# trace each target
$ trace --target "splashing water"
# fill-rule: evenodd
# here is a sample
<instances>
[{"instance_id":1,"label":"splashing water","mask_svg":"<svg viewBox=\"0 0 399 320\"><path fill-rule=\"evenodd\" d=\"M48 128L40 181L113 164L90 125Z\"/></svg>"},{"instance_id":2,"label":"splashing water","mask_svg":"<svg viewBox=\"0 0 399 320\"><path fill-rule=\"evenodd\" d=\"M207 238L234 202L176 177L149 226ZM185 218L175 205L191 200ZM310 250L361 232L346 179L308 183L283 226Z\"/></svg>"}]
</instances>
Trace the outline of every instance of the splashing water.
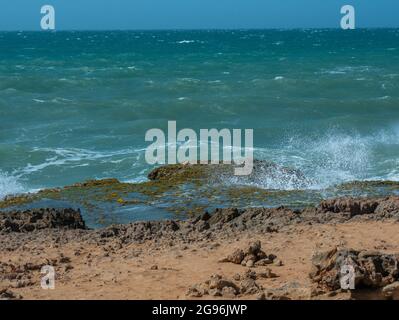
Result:
<instances>
[{"instance_id":1,"label":"splashing water","mask_svg":"<svg viewBox=\"0 0 399 320\"><path fill-rule=\"evenodd\" d=\"M4 198L5 196L24 192L24 188L23 187L17 180L17 178L4 172L0 171L0 200Z\"/></svg>"}]
</instances>

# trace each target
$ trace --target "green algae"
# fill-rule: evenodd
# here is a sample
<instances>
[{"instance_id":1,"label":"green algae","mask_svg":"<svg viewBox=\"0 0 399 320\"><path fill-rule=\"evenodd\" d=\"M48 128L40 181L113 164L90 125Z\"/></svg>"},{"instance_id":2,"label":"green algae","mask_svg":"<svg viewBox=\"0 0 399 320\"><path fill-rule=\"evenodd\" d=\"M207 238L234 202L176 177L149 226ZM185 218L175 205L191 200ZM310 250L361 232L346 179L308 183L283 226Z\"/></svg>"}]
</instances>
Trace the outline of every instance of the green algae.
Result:
<instances>
[{"instance_id":1,"label":"green algae","mask_svg":"<svg viewBox=\"0 0 399 320\"><path fill-rule=\"evenodd\" d=\"M205 211L220 207L274 207L283 205L294 208L302 208L316 205L325 198L351 194L383 195L388 194L396 194L399 189L399 182L387 181L378 181L350 182L325 190L266 190L253 185L243 185L226 183L233 174L233 167L229 165L184 165L180 164L160 167L149 173L149 180L141 183L127 183L114 179L91 180L60 188L46 189L35 193L12 196L0 201L0 209L19 208L28 205L34 206L44 200L62 201L79 207L101 224L113 222L118 222L118 210L142 206L165 210L179 218L201 214Z\"/></svg>"},{"instance_id":2,"label":"green algae","mask_svg":"<svg viewBox=\"0 0 399 320\"><path fill-rule=\"evenodd\" d=\"M337 190L351 190L355 189L366 190L372 190L376 188L382 188L394 190L398 190L399 188L399 182L395 181L381 181L378 180L374 181L354 181L341 184L337 186L336 187Z\"/></svg>"}]
</instances>

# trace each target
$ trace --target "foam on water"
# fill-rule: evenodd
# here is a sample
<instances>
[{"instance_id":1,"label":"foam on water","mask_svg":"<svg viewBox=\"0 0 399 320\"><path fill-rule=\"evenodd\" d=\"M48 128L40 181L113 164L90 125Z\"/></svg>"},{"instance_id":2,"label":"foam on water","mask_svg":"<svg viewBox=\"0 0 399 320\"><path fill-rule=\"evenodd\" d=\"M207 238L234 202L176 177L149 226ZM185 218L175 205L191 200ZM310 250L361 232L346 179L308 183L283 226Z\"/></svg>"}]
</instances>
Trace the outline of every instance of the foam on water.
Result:
<instances>
[{"instance_id":1,"label":"foam on water","mask_svg":"<svg viewBox=\"0 0 399 320\"><path fill-rule=\"evenodd\" d=\"M0 171L0 199L2 199L6 196L8 195L12 195L20 193L25 192L25 190L21 184L19 183L17 178L4 172Z\"/></svg>"},{"instance_id":2,"label":"foam on water","mask_svg":"<svg viewBox=\"0 0 399 320\"><path fill-rule=\"evenodd\" d=\"M264 171L264 176L257 177L256 181L250 183L265 189L291 190L302 189L308 189L321 190L350 181L384 180L399 181L398 161L397 154L389 160L378 162L381 148L394 148L398 151L399 137L398 132L382 131L365 137L355 133L350 134L333 130L318 138L312 137L290 137L280 148L261 148L255 149L255 158L269 160L277 164L272 173ZM303 175L299 175L294 171L286 171L285 167L299 170ZM375 175L376 171L380 175Z\"/></svg>"},{"instance_id":3,"label":"foam on water","mask_svg":"<svg viewBox=\"0 0 399 320\"><path fill-rule=\"evenodd\" d=\"M177 120L179 128L254 128L255 158L271 161L277 165L261 174L253 183L265 189L320 189L351 180L399 180L398 159L399 126L389 127L399 116L398 102L399 70L397 51L386 48L397 48L398 30L358 30L344 35L338 30L304 30L121 32L10 33L0 33L1 59L5 61L0 67L0 107L3 115L0 120L0 143L1 195L21 190L21 180L27 190L65 185L93 178L115 177L123 181L143 181L151 167L144 160L145 132L151 128L165 128L168 120ZM285 167L296 169L304 173L299 176ZM341 129L328 130L333 125Z\"/></svg>"}]
</instances>

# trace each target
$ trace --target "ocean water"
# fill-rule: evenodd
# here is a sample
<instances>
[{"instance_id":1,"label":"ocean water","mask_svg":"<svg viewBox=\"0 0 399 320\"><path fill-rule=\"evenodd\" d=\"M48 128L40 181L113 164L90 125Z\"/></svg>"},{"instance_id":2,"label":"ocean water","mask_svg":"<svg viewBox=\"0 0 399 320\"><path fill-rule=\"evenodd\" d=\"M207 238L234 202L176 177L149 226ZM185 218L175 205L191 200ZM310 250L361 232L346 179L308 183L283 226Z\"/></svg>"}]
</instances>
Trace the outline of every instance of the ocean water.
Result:
<instances>
[{"instance_id":1,"label":"ocean water","mask_svg":"<svg viewBox=\"0 0 399 320\"><path fill-rule=\"evenodd\" d=\"M362 180L399 180L399 29L353 30L292 30L93 32L0 32L0 196L52 187L63 186L89 179L114 177L124 181L144 181L151 167L144 159L146 130L153 128L166 129L168 120L176 120L178 128L230 128L254 128L255 157L301 170L307 178L306 183L298 185L288 177L277 175L257 180L258 186L267 189L324 189L344 182Z\"/></svg>"}]
</instances>

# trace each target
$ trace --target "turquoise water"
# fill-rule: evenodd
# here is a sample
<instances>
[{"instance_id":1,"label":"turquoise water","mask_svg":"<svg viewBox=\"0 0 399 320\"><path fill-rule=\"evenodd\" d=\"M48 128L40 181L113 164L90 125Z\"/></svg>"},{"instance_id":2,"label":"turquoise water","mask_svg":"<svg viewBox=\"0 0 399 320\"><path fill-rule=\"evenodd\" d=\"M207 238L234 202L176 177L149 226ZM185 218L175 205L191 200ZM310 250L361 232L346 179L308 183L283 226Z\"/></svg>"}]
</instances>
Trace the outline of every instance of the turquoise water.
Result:
<instances>
[{"instance_id":1,"label":"turquoise water","mask_svg":"<svg viewBox=\"0 0 399 320\"><path fill-rule=\"evenodd\" d=\"M305 185L298 185L283 177L259 179L257 183L265 189L321 189L347 181L360 180L399 180L399 29L346 31L338 30L305 30L112 32L0 33L0 197L9 194L65 185L88 179L114 177L124 181L143 181L151 167L144 160L145 132L151 128L167 128L167 120L176 120L178 128L254 128L255 157L302 170L307 178Z\"/></svg>"}]
</instances>

